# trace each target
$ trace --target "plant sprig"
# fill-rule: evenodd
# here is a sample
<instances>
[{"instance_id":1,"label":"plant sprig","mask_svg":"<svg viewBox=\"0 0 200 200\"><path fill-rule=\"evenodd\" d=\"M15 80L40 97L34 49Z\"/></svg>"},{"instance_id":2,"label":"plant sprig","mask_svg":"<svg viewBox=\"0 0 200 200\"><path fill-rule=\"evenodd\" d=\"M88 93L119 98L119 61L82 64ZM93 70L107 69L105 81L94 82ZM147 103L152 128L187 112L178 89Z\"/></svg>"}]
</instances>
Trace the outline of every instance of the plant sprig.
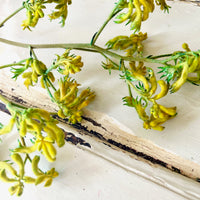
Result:
<instances>
[{"instance_id":1,"label":"plant sprig","mask_svg":"<svg viewBox=\"0 0 200 200\"><path fill-rule=\"evenodd\" d=\"M148 19L150 14L154 11L155 4L161 7L159 9L169 12L169 7L164 0L117 0L112 10L104 22L93 36L90 43L39 44L27 44L0 38L0 42L10 45L29 49L31 56L14 63L0 66L0 69L9 68L13 75L13 79L17 80L20 76L25 79L24 84L28 90L38 84L45 89L53 102L57 104L59 110L57 114L63 118L67 118L70 123L74 123L81 122L82 116L84 112L83 108L93 101L95 97L94 93L90 88L80 91L78 81L74 79L74 74L81 72L84 64L81 56L70 52L82 51L86 51L90 53L97 53L103 56L102 67L110 73L114 70L118 70L122 81L127 85L129 94L123 98L124 105L134 108L142 121L145 129L163 130L165 121L173 118L177 115L176 106L166 106L159 103L160 99L171 93L176 93L187 82L197 85L200 85L200 51L191 51L185 42L182 50L163 55L152 55L145 57L143 55L144 41L147 40L147 33L140 32L142 22ZM0 179L6 182L15 183L9 189L11 195L15 194L19 197L22 193L24 188L24 183L33 183L37 185L45 181L45 186L50 186L52 182L58 175L54 168L44 173L38 166L40 156L44 156L49 162L55 161L57 152L55 148L55 143L59 147L64 146L64 133L58 126L58 122L53 118L49 112L38 108L26 108L15 104L0 96L0 100L5 103L12 116L8 125L0 127L0 135L9 134L16 124L19 134L19 146L12 150L11 159L19 166L19 172L17 172L12 164L6 161L0 161ZM60 24L64 27L68 14L68 10L71 0L28 0L22 2L22 6L3 20L0 24L1 27L18 13L26 9L27 18L22 23L23 29L33 30L39 22L46 14L46 9L48 5L55 5L55 8L49 16L51 20L61 18ZM117 24L126 23L133 32L130 36L122 35L117 36L104 43L106 47L101 47L96 44L99 37L112 19ZM52 59L52 63L49 67L41 60L39 59L34 50L43 48L59 48L64 49L64 53L56 58ZM27 161L32 162L32 170L36 177L32 177L25 175L24 167ZM159 64L159 72L157 76L153 68L148 66L149 62ZM28 133L31 137L32 145L26 146L26 136ZM54 74L55 71L59 72L60 77L57 81ZM31 158L33 152L41 153ZM8 177L8 173L12 174L12 178Z\"/></svg>"}]
</instances>

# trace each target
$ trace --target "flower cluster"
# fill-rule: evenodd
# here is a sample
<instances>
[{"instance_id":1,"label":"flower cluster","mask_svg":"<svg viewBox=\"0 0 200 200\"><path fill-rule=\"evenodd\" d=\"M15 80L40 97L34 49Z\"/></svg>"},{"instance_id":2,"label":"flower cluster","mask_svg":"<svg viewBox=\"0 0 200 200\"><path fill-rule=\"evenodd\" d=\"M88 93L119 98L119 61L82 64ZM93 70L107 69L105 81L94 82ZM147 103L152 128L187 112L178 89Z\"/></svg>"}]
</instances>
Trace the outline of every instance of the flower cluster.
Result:
<instances>
[{"instance_id":1,"label":"flower cluster","mask_svg":"<svg viewBox=\"0 0 200 200\"><path fill-rule=\"evenodd\" d=\"M44 12L42 11L46 8L44 4L45 1L43 0L30 0L30 2L24 2L24 5L27 11L26 10L27 19L23 21L22 26L23 26L23 30L24 29L28 28L27 29L31 30L30 26L31 27L35 27L37 24L39 20L39 19L44 17Z\"/></svg>"},{"instance_id":2,"label":"flower cluster","mask_svg":"<svg viewBox=\"0 0 200 200\"><path fill-rule=\"evenodd\" d=\"M160 78L166 77L166 81L169 83L172 82L171 87L171 92L173 93L179 90L184 83L188 81L196 85L200 84L200 51L190 51L190 50L187 44L183 44L183 46L186 51L182 51L174 52L171 57L175 57L174 61L174 65L169 63L167 63L162 67L158 67L162 70L158 73L163 73L162 77Z\"/></svg>"},{"instance_id":3,"label":"flower cluster","mask_svg":"<svg viewBox=\"0 0 200 200\"><path fill-rule=\"evenodd\" d=\"M15 124L19 131L19 135L21 139L18 147L12 150L11 158L19 167L19 173L15 170L14 166L6 161L0 161L0 179L6 182L17 183L9 188L11 195L15 194L19 196L23 193L24 183L30 183L39 184L46 181L45 186L50 186L52 182L53 178L57 177L58 175L54 168L45 173L38 168L38 164L40 157L36 155L32 161L29 154L33 152L40 152L50 162L56 161L56 150L53 143L57 143L58 147L62 147L65 143L65 136L63 130L57 126L58 121L52 118L50 113L44 110L36 108L32 108L24 109L16 106L10 103L6 106L12 115L12 117L8 125L4 126L0 130L0 135L7 134L12 131ZM24 170L27 159L29 159L32 163L32 169L37 178L30 177L25 175L25 170ZM31 146L26 146L25 142L25 138L28 133L32 135L31 142L34 144ZM10 178L7 176L7 172L14 176L14 178ZM24 161L20 154L25 156Z\"/></svg>"},{"instance_id":4,"label":"flower cluster","mask_svg":"<svg viewBox=\"0 0 200 200\"><path fill-rule=\"evenodd\" d=\"M47 74L45 73L47 69L46 65L41 61L37 59L33 59L32 57L27 59L22 62L23 61L18 62L20 63L19 65L23 67L17 68L12 67L11 72L14 74L13 78L17 79L19 75L22 75L22 78L25 78L24 85L28 88L30 87L28 86L33 86L33 84L38 82L38 78L41 77L41 85L44 89L45 88L44 79L45 77L49 78L53 83L55 80L54 76L52 72L50 72ZM27 69L31 69L31 71L25 72Z\"/></svg>"},{"instance_id":5,"label":"flower cluster","mask_svg":"<svg viewBox=\"0 0 200 200\"><path fill-rule=\"evenodd\" d=\"M162 125L163 123L172 118L176 115L176 107L172 107L168 108L157 103L156 101L161 98L165 96L168 92L169 88L169 85L163 80L159 80L157 81L154 73L152 69L150 68L146 68L141 61L137 67L134 62L130 62L130 69L127 69L124 73L126 74L122 77L126 80L127 84L141 96L140 98L137 97L135 98L131 96L124 97L123 100L127 106L134 107L136 110L140 118L144 121L143 125L145 129L150 129L152 128L156 130L163 130L164 128ZM147 106L151 103L150 111L150 115L149 117L146 111L146 110ZM156 94L157 89L159 84L160 88L160 92Z\"/></svg>"},{"instance_id":6,"label":"flower cluster","mask_svg":"<svg viewBox=\"0 0 200 200\"><path fill-rule=\"evenodd\" d=\"M119 36L115 37L107 42L106 44L108 49L121 50L125 50L127 54L127 56L131 56L136 52L141 54L143 50L143 47L142 42L147 39L147 33L138 32L140 33L136 34L131 34L130 37L126 36Z\"/></svg>"},{"instance_id":7,"label":"flower cluster","mask_svg":"<svg viewBox=\"0 0 200 200\"><path fill-rule=\"evenodd\" d=\"M69 122L73 123L80 122L82 118L81 119L82 113L82 109L85 107L94 99L95 95L89 88L84 90L78 95L78 88L79 84L76 81L66 77L65 78L60 80L59 83L59 89L54 93L54 97L60 109L58 112L58 114L61 118L65 118L68 117Z\"/></svg>"},{"instance_id":8,"label":"flower cluster","mask_svg":"<svg viewBox=\"0 0 200 200\"><path fill-rule=\"evenodd\" d=\"M11 119L8 125L3 127L0 131L0 135L6 134L10 132L13 128L15 123L17 125L19 132L19 133L21 137L25 137L27 133L31 133L34 137L35 138L34 145L30 147L20 147L16 149L15 148L15 152L28 153L30 153L37 150L41 152L48 160L52 161L56 160L55 159L56 154L55 149L52 145L56 142L59 147L61 147L65 144L64 138L64 134L62 130L57 126L58 122L58 121L52 118L49 112L48 112L44 110L35 108L31 108L20 111L21 110L14 111L8 106L13 116ZM48 136L43 136L44 134L45 132Z\"/></svg>"},{"instance_id":9,"label":"flower cluster","mask_svg":"<svg viewBox=\"0 0 200 200\"><path fill-rule=\"evenodd\" d=\"M80 71L83 66L83 62L81 60L81 56L70 55L70 49L67 49L64 53L64 54L60 56L58 55L57 54L57 59L54 65L57 66L59 66L59 72L67 76L70 74L74 74Z\"/></svg>"},{"instance_id":10,"label":"flower cluster","mask_svg":"<svg viewBox=\"0 0 200 200\"><path fill-rule=\"evenodd\" d=\"M72 2L72 0L49 0L46 2L51 3L55 3L57 4L55 8L58 11L53 11L49 16L51 20L56 19L61 17L61 23L63 27L65 24L66 19L68 14L68 4L69 6Z\"/></svg>"},{"instance_id":11,"label":"flower cluster","mask_svg":"<svg viewBox=\"0 0 200 200\"><path fill-rule=\"evenodd\" d=\"M43 18L45 14L44 13L44 9L46 9L46 4L50 4L54 3L58 5L55 6L55 11L52 12L49 16L49 17L51 20L59 18L61 18L61 22L62 26L64 26L68 13L68 5L69 5L73 2L70 0L46 0L48 1L42 0L29 0L23 3L23 4L26 9L26 11L27 19L23 21L22 25L23 27L23 29L27 29L31 30L31 26L32 28L36 26L40 18Z\"/></svg>"},{"instance_id":12,"label":"flower cluster","mask_svg":"<svg viewBox=\"0 0 200 200\"><path fill-rule=\"evenodd\" d=\"M115 23L121 23L127 21L128 21L127 24L131 24L130 25L131 30L139 31L141 26L142 21L144 21L148 19L149 15L149 13L153 12L154 10L155 5L153 0L128 0L130 1L124 0L119 0L119 10L122 11L125 9L129 10L125 13L126 12L121 12L117 15ZM156 2L157 6L158 4L162 10L168 10L169 8L170 7L166 4L165 0L157 0Z\"/></svg>"},{"instance_id":13,"label":"flower cluster","mask_svg":"<svg viewBox=\"0 0 200 200\"><path fill-rule=\"evenodd\" d=\"M12 163L9 163L5 161L0 161L0 180L1 180L8 183L12 183L16 184L12 186L9 189L10 194L12 195L16 194L17 196L21 196L23 192L24 187L24 183L33 184L37 185L45 181L46 181L45 186L46 187L50 186L53 180L54 177L55 179L58 175L58 171L57 173L54 168L44 173L38 167L38 163L40 159L40 157L39 156L35 156L32 161L32 170L36 176L36 179L35 177L25 176L25 164L23 158L17 153L13 153L11 156L12 161L14 161L14 163L18 165L19 169L19 174L12 165ZM8 173L13 176L11 179L8 175Z\"/></svg>"}]
</instances>

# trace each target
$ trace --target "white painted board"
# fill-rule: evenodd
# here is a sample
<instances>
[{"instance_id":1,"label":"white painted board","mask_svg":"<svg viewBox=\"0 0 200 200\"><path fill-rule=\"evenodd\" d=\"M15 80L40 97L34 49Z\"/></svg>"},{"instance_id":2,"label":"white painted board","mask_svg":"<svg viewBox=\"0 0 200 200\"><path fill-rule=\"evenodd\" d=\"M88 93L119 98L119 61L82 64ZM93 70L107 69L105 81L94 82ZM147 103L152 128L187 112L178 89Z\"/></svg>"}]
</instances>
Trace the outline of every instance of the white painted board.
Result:
<instances>
[{"instance_id":1,"label":"white painted board","mask_svg":"<svg viewBox=\"0 0 200 200\"><path fill-rule=\"evenodd\" d=\"M90 87L96 91L97 96L95 101L87 108L104 113L112 117L128 128L130 133L149 140L161 147L182 157L200 164L199 147L200 136L199 135L199 101L200 93L198 87L187 84L177 93L165 98L162 102L172 106L177 105L178 109L178 113L177 117L166 124L166 128L163 132L147 131L142 128L142 123L138 118L134 110L126 107L122 105L122 98L128 94L127 88L123 82L119 80L119 74L115 73L109 74L101 68L102 57L96 54L91 55L81 52L85 65L85 67L77 77L83 88ZM113 5L114 1L100 1L96 2L89 0L83 1L75 1L71 6L67 23L65 28L61 29L56 22L51 23L41 20L37 27L33 32L23 31L20 25L25 16L21 14L6 24L1 31L1 37L22 42L37 43L60 43L83 42L89 42L92 36L96 31L109 13ZM181 49L182 42L189 42L191 49L195 50L199 48L200 44L198 40L199 32L200 12L200 8L193 5L181 2L169 2L172 8L169 15L162 12L158 9L153 13L148 21L143 23L142 30L148 32L149 38L146 43L145 54L160 54L167 53ZM0 48L1 56L1 64L16 61L28 56L28 50L11 47L2 44ZM98 44L103 46L107 40L118 34L130 34L129 30L125 31L123 25L116 26L114 23L110 23L110 28L106 28L102 35L99 39ZM52 63L50 57L55 58L54 53L61 54L63 50L52 50L45 50L35 51L48 64ZM12 5L9 0L2 5L1 18L5 17L10 11L15 9L17 5L21 6L20 1L12 2Z\"/></svg>"}]
</instances>

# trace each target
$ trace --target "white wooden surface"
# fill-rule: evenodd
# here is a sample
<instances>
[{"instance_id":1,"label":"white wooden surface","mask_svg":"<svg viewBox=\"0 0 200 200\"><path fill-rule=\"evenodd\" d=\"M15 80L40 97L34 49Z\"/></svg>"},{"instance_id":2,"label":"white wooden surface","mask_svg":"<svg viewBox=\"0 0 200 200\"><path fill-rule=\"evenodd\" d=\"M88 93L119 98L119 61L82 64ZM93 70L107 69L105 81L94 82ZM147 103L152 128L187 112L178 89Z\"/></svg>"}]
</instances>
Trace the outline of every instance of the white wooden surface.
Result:
<instances>
[{"instance_id":1,"label":"white wooden surface","mask_svg":"<svg viewBox=\"0 0 200 200\"><path fill-rule=\"evenodd\" d=\"M49 190L39 189L29 188L23 197L25 200L29 194L36 194L38 199L48 195L54 200L56 197L56 192L61 193L67 199L78 199L78 197L89 199L134 199L182 199L186 198L199 199L199 184L170 172L160 169L155 169L141 162L131 159L127 156L118 152L110 150L105 150L105 146L99 146L100 156L94 155L94 151L90 152L81 150L68 145L59 156L64 156L69 157L64 164L58 160L58 165L63 171L63 176L57 179L57 182ZM129 93L124 85L118 78L118 74L113 72L111 76L99 66L103 57L80 52L85 62L85 67L78 77L84 88L89 86L96 91L97 95L96 101L88 109L105 113L114 118L127 127L129 133L145 138L165 149L182 157L200 164L199 147L200 136L199 133L199 101L200 93L199 88L190 85L186 85L176 94L166 98L163 102L169 105L178 105L178 116L166 124L166 128L163 132L147 131L142 128L142 122L138 119L134 110L122 106L121 98ZM51 23L41 21L37 28L31 33L22 31L19 25L24 17L23 14L19 14L17 18L7 23L1 31L1 37L22 42L39 43L83 42L90 41L91 36L94 34L111 9L114 1L109 1L100 0L96 2L89 0L83 1L74 1L71 7L66 28L62 29L55 22ZM181 49L181 43L188 42L193 50L198 49L200 45L200 39L198 42L200 15L200 8L189 4L174 2L170 2L171 7L170 15L164 14L158 10L153 14L148 21L143 24L143 30L148 32L150 39L146 42L146 46L145 54L159 54L166 53ZM1 64L16 61L28 56L28 50L20 49L0 44ZM98 43L102 45L110 38L114 36L113 33L122 34L126 33L112 22L110 28L105 30ZM11 0L6 0L0 9L1 13L0 19L3 19L10 11L15 9L17 5L20 5L20 1L16 1L10 5ZM37 52L40 58L50 64L50 54L54 58L54 54L63 53L62 49L55 52L55 50L41 50ZM4 121L5 115L1 114L1 117ZM6 196L7 191L3 192ZM126 34L130 34L128 30Z\"/></svg>"}]
</instances>

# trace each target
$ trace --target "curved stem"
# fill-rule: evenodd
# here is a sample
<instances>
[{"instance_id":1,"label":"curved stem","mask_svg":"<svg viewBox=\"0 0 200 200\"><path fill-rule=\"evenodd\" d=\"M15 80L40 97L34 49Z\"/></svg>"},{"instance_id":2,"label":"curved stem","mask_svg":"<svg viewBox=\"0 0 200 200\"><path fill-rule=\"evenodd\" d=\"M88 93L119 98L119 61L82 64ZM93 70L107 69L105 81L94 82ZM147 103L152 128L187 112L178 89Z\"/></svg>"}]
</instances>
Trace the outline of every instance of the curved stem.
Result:
<instances>
[{"instance_id":1,"label":"curved stem","mask_svg":"<svg viewBox=\"0 0 200 200\"><path fill-rule=\"evenodd\" d=\"M53 65L55 64L52 65L46 70L45 75L46 75L54 69L55 69L59 66L57 65Z\"/></svg>"},{"instance_id":2,"label":"curved stem","mask_svg":"<svg viewBox=\"0 0 200 200\"><path fill-rule=\"evenodd\" d=\"M133 97L130 85L128 84L127 83L129 94L130 97Z\"/></svg>"},{"instance_id":3,"label":"curved stem","mask_svg":"<svg viewBox=\"0 0 200 200\"><path fill-rule=\"evenodd\" d=\"M24 165L26 163L27 159L31 162L32 162L32 160L29 155L30 154L26 154L25 160L24 161ZM26 147L26 143L24 137L20 136L20 139L23 146Z\"/></svg>"},{"instance_id":4,"label":"curved stem","mask_svg":"<svg viewBox=\"0 0 200 200\"><path fill-rule=\"evenodd\" d=\"M55 102L56 102L48 86L47 80L48 79L44 78L44 84L46 89L48 93L51 98L52 101Z\"/></svg>"},{"instance_id":5,"label":"curved stem","mask_svg":"<svg viewBox=\"0 0 200 200\"><path fill-rule=\"evenodd\" d=\"M100 28L99 30L94 36L91 41L91 45L95 44L96 41L101 33L109 22L117 13L121 11L122 10L117 10L119 5L121 2L122 1L119 1L111 12L110 14L106 20Z\"/></svg>"},{"instance_id":6,"label":"curved stem","mask_svg":"<svg viewBox=\"0 0 200 200\"><path fill-rule=\"evenodd\" d=\"M113 52L107 49L105 49L96 45L92 45L88 43L71 43L53 44L31 44L16 42L9 40L5 40L7 39L0 38L0 42L5 43L11 45L20 47L25 48L39 49L48 48L62 48L66 49L67 48L77 50L88 51L92 51L92 52L104 54L120 60L129 61L141 61L149 63L152 63L165 64L165 63L178 58L181 55L177 54L174 56L169 57L168 59L160 60L155 59L146 57L137 57L123 56L119 54ZM158 56L161 57L162 57L162 55Z\"/></svg>"},{"instance_id":7,"label":"curved stem","mask_svg":"<svg viewBox=\"0 0 200 200\"><path fill-rule=\"evenodd\" d=\"M4 27L4 25L8 20L14 16L19 12L25 8L24 6L23 6L19 8L7 17L0 23L0 29L3 25Z\"/></svg>"},{"instance_id":8,"label":"curved stem","mask_svg":"<svg viewBox=\"0 0 200 200\"><path fill-rule=\"evenodd\" d=\"M0 70L1 69L14 66L23 66L22 63L26 62L27 59L23 59L25 60L22 60L16 63L7 64L7 65L0 66Z\"/></svg>"},{"instance_id":9,"label":"curved stem","mask_svg":"<svg viewBox=\"0 0 200 200\"><path fill-rule=\"evenodd\" d=\"M56 89L49 78L47 77L46 79L53 90L56 91Z\"/></svg>"}]
</instances>

